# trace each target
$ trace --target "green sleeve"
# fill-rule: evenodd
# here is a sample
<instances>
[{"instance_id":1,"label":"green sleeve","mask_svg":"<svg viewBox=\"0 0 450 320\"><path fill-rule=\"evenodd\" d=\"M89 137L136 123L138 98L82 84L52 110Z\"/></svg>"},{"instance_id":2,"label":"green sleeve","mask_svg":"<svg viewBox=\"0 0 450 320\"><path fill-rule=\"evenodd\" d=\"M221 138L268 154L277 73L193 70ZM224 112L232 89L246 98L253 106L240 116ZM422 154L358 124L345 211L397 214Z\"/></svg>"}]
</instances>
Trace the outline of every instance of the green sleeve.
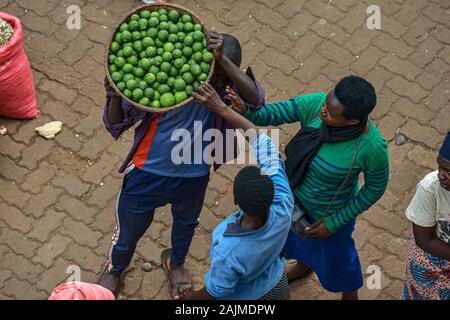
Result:
<instances>
[{"instance_id":1,"label":"green sleeve","mask_svg":"<svg viewBox=\"0 0 450 320\"><path fill-rule=\"evenodd\" d=\"M287 123L301 122L302 126L306 125L319 115L322 105L326 98L326 93L315 93L313 94L308 94L293 98L287 101L277 102L264 105L263 107L253 112L249 107L244 115L244 116L258 126L275 126Z\"/></svg>"},{"instance_id":2,"label":"green sleeve","mask_svg":"<svg viewBox=\"0 0 450 320\"><path fill-rule=\"evenodd\" d=\"M372 152L368 154L365 160L365 168L363 168L364 178L364 185L359 191L349 202L345 207L330 216L324 217L324 222L330 232L333 233L341 229L353 219L363 212L367 210L379 200L386 191L389 180L389 159L387 142L383 139L383 142L377 145L373 146Z\"/></svg>"}]
</instances>

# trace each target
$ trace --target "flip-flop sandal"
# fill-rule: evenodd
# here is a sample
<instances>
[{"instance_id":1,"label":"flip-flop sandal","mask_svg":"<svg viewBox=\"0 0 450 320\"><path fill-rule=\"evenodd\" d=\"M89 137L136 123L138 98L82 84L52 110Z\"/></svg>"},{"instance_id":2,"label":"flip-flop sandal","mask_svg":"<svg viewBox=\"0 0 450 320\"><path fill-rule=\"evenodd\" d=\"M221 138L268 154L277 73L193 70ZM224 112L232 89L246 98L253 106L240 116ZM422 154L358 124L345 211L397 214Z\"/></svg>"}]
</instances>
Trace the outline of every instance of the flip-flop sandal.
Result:
<instances>
[{"instance_id":1,"label":"flip-flop sandal","mask_svg":"<svg viewBox=\"0 0 450 320\"><path fill-rule=\"evenodd\" d=\"M164 270L168 285L169 293L171 297L171 298L175 300L175 298L172 293L173 289L171 280L170 275L170 273L168 265L168 261L171 256L172 252L172 249L170 248L163 250L161 254L161 262L163 269ZM185 284L180 282L179 284Z\"/></svg>"}]
</instances>

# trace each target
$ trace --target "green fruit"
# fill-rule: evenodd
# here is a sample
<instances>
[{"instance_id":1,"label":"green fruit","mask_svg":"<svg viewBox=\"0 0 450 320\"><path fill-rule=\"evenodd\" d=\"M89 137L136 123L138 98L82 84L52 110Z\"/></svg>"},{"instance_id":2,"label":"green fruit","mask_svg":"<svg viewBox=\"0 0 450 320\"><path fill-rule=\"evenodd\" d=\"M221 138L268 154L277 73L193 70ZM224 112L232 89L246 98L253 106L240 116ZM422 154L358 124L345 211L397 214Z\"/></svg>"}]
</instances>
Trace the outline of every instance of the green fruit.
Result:
<instances>
[{"instance_id":1,"label":"green fruit","mask_svg":"<svg viewBox=\"0 0 450 320\"><path fill-rule=\"evenodd\" d=\"M174 67L178 69L180 69L183 65L183 60L179 58L177 59L173 62Z\"/></svg>"},{"instance_id":2,"label":"green fruit","mask_svg":"<svg viewBox=\"0 0 450 320\"><path fill-rule=\"evenodd\" d=\"M159 30L162 31L163 31L163 30L168 32L169 28L169 23L165 22L160 22L159 26Z\"/></svg>"},{"instance_id":3,"label":"green fruit","mask_svg":"<svg viewBox=\"0 0 450 320\"><path fill-rule=\"evenodd\" d=\"M122 23L119 28L119 31L123 33L124 32L124 31L128 31L128 24L126 23ZM123 36L123 35L122 33L122 38Z\"/></svg>"},{"instance_id":4,"label":"green fruit","mask_svg":"<svg viewBox=\"0 0 450 320\"><path fill-rule=\"evenodd\" d=\"M118 72L118 69L116 65L115 64L111 64L108 69L109 69L110 74L115 73L113 72Z\"/></svg>"},{"instance_id":5,"label":"green fruit","mask_svg":"<svg viewBox=\"0 0 450 320\"><path fill-rule=\"evenodd\" d=\"M144 49L141 41L139 39L137 42L136 40L133 44L134 51L135 49L137 52L141 52Z\"/></svg>"},{"instance_id":6,"label":"green fruit","mask_svg":"<svg viewBox=\"0 0 450 320\"><path fill-rule=\"evenodd\" d=\"M140 32L141 36L142 39L146 37L147 37L147 32L146 31L142 31Z\"/></svg>"},{"instance_id":7,"label":"green fruit","mask_svg":"<svg viewBox=\"0 0 450 320\"><path fill-rule=\"evenodd\" d=\"M171 91L170 87L166 84L161 84L158 88L158 93L162 95Z\"/></svg>"},{"instance_id":8,"label":"green fruit","mask_svg":"<svg viewBox=\"0 0 450 320\"><path fill-rule=\"evenodd\" d=\"M188 100L188 96L186 92L184 91L177 91L179 92L175 93L175 103L178 104L186 100L187 98Z\"/></svg>"},{"instance_id":9,"label":"green fruit","mask_svg":"<svg viewBox=\"0 0 450 320\"><path fill-rule=\"evenodd\" d=\"M147 47L145 52L146 52L148 58L153 58L156 54L156 48L152 46L151 47Z\"/></svg>"},{"instance_id":10,"label":"green fruit","mask_svg":"<svg viewBox=\"0 0 450 320\"><path fill-rule=\"evenodd\" d=\"M118 83L117 82L117 87L122 93L126 88L126 83L122 81Z\"/></svg>"},{"instance_id":11,"label":"green fruit","mask_svg":"<svg viewBox=\"0 0 450 320\"><path fill-rule=\"evenodd\" d=\"M123 42L122 37L122 33L116 33L114 37L115 42L119 43L120 44L124 43Z\"/></svg>"},{"instance_id":12,"label":"green fruit","mask_svg":"<svg viewBox=\"0 0 450 320\"><path fill-rule=\"evenodd\" d=\"M158 35L158 30L155 28L150 28L149 30L148 28L147 35L153 39L156 39Z\"/></svg>"},{"instance_id":13,"label":"green fruit","mask_svg":"<svg viewBox=\"0 0 450 320\"><path fill-rule=\"evenodd\" d=\"M137 13L133 14L130 18L131 21L139 21L141 17L137 14L135 14Z\"/></svg>"},{"instance_id":14,"label":"green fruit","mask_svg":"<svg viewBox=\"0 0 450 320\"><path fill-rule=\"evenodd\" d=\"M168 62L163 62L160 67L160 69L162 72L169 73L172 67L170 63Z\"/></svg>"},{"instance_id":15,"label":"green fruit","mask_svg":"<svg viewBox=\"0 0 450 320\"><path fill-rule=\"evenodd\" d=\"M139 82L139 88L143 90L147 89L149 86L149 84L145 81L143 80Z\"/></svg>"},{"instance_id":16,"label":"green fruit","mask_svg":"<svg viewBox=\"0 0 450 320\"><path fill-rule=\"evenodd\" d=\"M134 69L133 65L128 63L124 65L122 69L122 71L126 74L132 73Z\"/></svg>"},{"instance_id":17,"label":"green fruit","mask_svg":"<svg viewBox=\"0 0 450 320\"><path fill-rule=\"evenodd\" d=\"M139 54L139 58L142 59L147 58L146 51L141 51Z\"/></svg>"},{"instance_id":18,"label":"green fruit","mask_svg":"<svg viewBox=\"0 0 450 320\"><path fill-rule=\"evenodd\" d=\"M188 22L184 24L184 32L188 33L193 32L194 28L194 25L190 22Z\"/></svg>"},{"instance_id":19,"label":"green fruit","mask_svg":"<svg viewBox=\"0 0 450 320\"><path fill-rule=\"evenodd\" d=\"M153 65L157 66L159 67L164 61L162 57L161 56L157 56L153 58Z\"/></svg>"},{"instance_id":20,"label":"green fruit","mask_svg":"<svg viewBox=\"0 0 450 320\"><path fill-rule=\"evenodd\" d=\"M178 69L174 67L171 67L169 74L171 77L177 77L179 73L178 74Z\"/></svg>"},{"instance_id":21,"label":"green fruit","mask_svg":"<svg viewBox=\"0 0 450 320\"><path fill-rule=\"evenodd\" d=\"M168 16L166 15L160 15L159 19L161 23L162 22L168 22L169 20Z\"/></svg>"},{"instance_id":22,"label":"green fruit","mask_svg":"<svg viewBox=\"0 0 450 320\"><path fill-rule=\"evenodd\" d=\"M167 41L169 36L169 32L166 30L160 30L158 34L158 39L162 41L162 42L166 42Z\"/></svg>"},{"instance_id":23,"label":"green fruit","mask_svg":"<svg viewBox=\"0 0 450 320\"><path fill-rule=\"evenodd\" d=\"M109 64L113 64L115 60L116 56L112 54L111 55L110 54L108 58Z\"/></svg>"},{"instance_id":24,"label":"green fruit","mask_svg":"<svg viewBox=\"0 0 450 320\"><path fill-rule=\"evenodd\" d=\"M195 52L192 56L192 58L195 62L200 63L202 62L202 53L200 52Z\"/></svg>"},{"instance_id":25,"label":"green fruit","mask_svg":"<svg viewBox=\"0 0 450 320\"><path fill-rule=\"evenodd\" d=\"M192 37L190 36L186 36L184 39L184 45L188 47L191 47L194 43L194 41Z\"/></svg>"},{"instance_id":26,"label":"green fruit","mask_svg":"<svg viewBox=\"0 0 450 320\"><path fill-rule=\"evenodd\" d=\"M169 28L168 30L170 34L174 34L175 36L179 31L179 30L176 24L175 24L171 22L169 24Z\"/></svg>"},{"instance_id":27,"label":"green fruit","mask_svg":"<svg viewBox=\"0 0 450 320\"><path fill-rule=\"evenodd\" d=\"M157 92L158 89L161 84L158 82L154 82L156 83L153 83L151 87Z\"/></svg>"},{"instance_id":28,"label":"green fruit","mask_svg":"<svg viewBox=\"0 0 450 320\"><path fill-rule=\"evenodd\" d=\"M166 73L161 71L161 72L158 73L156 77L157 81L162 84L167 83L168 79L168 77Z\"/></svg>"},{"instance_id":29,"label":"green fruit","mask_svg":"<svg viewBox=\"0 0 450 320\"><path fill-rule=\"evenodd\" d=\"M122 57L117 57L114 62L117 67L117 68L122 69L125 64L126 64L126 60Z\"/></svg>"},{"instance_id":30,"label":"green fruit","mask_svg":"<svg viewBox=\"0 0 450 320\"><path fill-rule=\"evenodd\" d=\"M168 14L169 19L173 22L175 23L179 20L180 16L179 12L175 10L171 10Z\"/></svg>"},{"instance_id":31,"label":"green fruit","mask_svg":"<svg viewBox=\"0 0 450 320\"><path fill-rule=\"evenodd\" d=\"M132 91L128 89L125 89L123 92L126 97L130 99L132 98Z\"/></svg>"},{"instance_id":32,"label":"green fruit","mask_svg":"<svg viewBox=\"0 0 450 320\"><path fill-rule=\"evenodd\" d=\"M113 54L115 54L119 51L121 47L119 43L115 42L114 41L111 45L110 49Z\"/></svg>"},{"instance_id":33,"label":"green fruit","mask_svg":"<svg viewBox=\"0 0 450 320\"><path fill-rule=\"evenodd\" d=\"M149 106L150 105L150 101L147 97L143 97L139 100L139 104L146 106Z\"/></svg>"},{"instance_id":34,"label":"green fruit","mask_svg":"<svg viewBox=\"0 0 450 320\"><path fill-rule=\"evenodd\" d=\"M174 83L174 88L178 91L184 91L186 88L186 82L182 79L176 79Z\"/></svg>"},{"instance_id":35,"label":"green fruit","mask_svg":"<svg viewBox=\"0 0 450 320\"><path fill-rule=\"evenodd\" d=\"M186 90L185 90L189 97L190 96L191 96L194 90L192 86L191 85L187 85L186 88Z\"/></svg>"},{"instance_id":36,"label":"green fruit","mask_svg":"<svg viewBox=\"0 0 450 320\"><path fill-rule=\"evenodd\" d=\"M154 90L151 88L149 87L144 90L144 95L148 98L150 99L153 98L154 94Z\"/></svg>"},{"instance_id":37,"label":"green fruit","mask_svg":"<svg viewBox=\"0 0 450 320\"><path fill-rule=\"evenodd\" d=\"M134 41L139 40L143 37L142 36L140 32L139 31L135 31L133 32L132 33L132 37Z\"/></svg>"},{"instance_id":38,"label":"green fruit","mask_svg":"<svg viewBox=\"0 0 450 320\"><path fill-rule=\"evenodd\" d=\"M206 74L209 74L211 68L210 64L203 62L201 62L200 67L201 65L202 72Z\"/></svg>"},{"instance_id":39,"label":"green fruit","mask_svg":"<svg viewBox=\"0 0 450 320\"><path fill-rule=\"evenodd\" d=\"M123 48L130 47L132 48L133 46L133 42L132 41L134 40L129 41L131 42L127 42L123 44Z\"/></svg>"},{"instance_id":40,"label":"green fruit","mask_svg":"<svg viewBox=\"0 0 450 320\"><path fill-rule=\"evenodd\" d=\"M150 68L152 64L150 60L151 59L145 58L143 58L140 62L140 67L143 69L148 71Z\"/></svg>"},{"instance_id":41,"label":"green fruit","mask_svg":"<svg viewBox=\"0 0 450 320\"><path fill-rule=\"evenodd\" d=\"M134 69L134 75L139 78L140 78L144 77L146 73L142 68L138 67Z\"/></svg>"},{"instance_id":42,"label":"green fruit","mask_svg":"<svg viewBox=\"0 0 450 320\"><path fill-rule=\"evenodd\" d=\"M182 57L182 51L178 49L174 49L172 53L174 59L178 59Z\"/></svg>"},{"instance_id":43,"label":"green fruit","mask_svg":"<svg viewBox=\"0 0 450 320\"><path fill-rule=\"evenodd\" d=\"M180 50L181 51L184 47L182 43L178 42L174 44L174 46L176 50Z\"/></svg>"},{"instance_id":44,"label":"green fruit","mask_svg":"<svg viewBox=\"0 0 450 320\"><path fill-rule=\"evenodd\" d=\"M205 63L206 63L210 64L214 59L214 57L212 53L208 52L204 53L203 52L202 59Z\"/></svg>"},{"instance_id":45,"label":"green fruit","mask_svg":"<svg viewBox=\"0 0 450 320\"><path fill-rule=\"evenodd\" d=\"M122 80L122 76L121 73L117 72L113 72L111 75L111 77L114 83L117 83L121 81Z\"/></svg>"},{"instance_id":46,"label":"green fruit","mask_svg":"<svg viewBox=\"0 0 450 320\"><path fill-rule=\"evenodd\" d=\"M175 103L175 98L172 93L168 92L161 95L160 102L162 107L170 107L174 105Z\"/></svg>"},{"instance_id":47,"label":"green fruit","mask_svg":"<svg viewBox=\"0 0 450 320\"><path fill-rule=\"evenodd\" d=\"M164 8L162 8L158 11L160 15L168 15L168 10Z\"/></svg>"},{"instance_id":48,"label":"green fruit","mask_svg":"<svg viewBox=\"0 0 450 320\"><path fill-rule=\"evenodd\" d=\"M133 49L133 48L127 46L127 48L126 46L123 50L123 53L124 57L129 58L127 57L131 57L134 54Z\"/></svg>"},{"instance_id":49,"label":"green fruit","mask_svg":"<svg viewBox=\"0 0 450 320\"><path fill-rule=\"evenodd\" d=\"M196 80L193 84L194 91L195 90L197 90L200 85L201 84L197 81Z\"/></svg>"},{"instance_id":50,"label":"green fruit","mask_svg":"<svg viewBox=\"0 0 450 320\"><path fill-rule=\"evenodd\" d=\"M152 65L150 68L149 72L155 75L160 71L160 67L159 69L156 65Z\"/></svg>"},{"instance_id":51,"label":"green fruit","mask_svg":"<svg viewBox=\"0 0 450 320\"><path fill-rule=\"evenodd\" d=\"M140 19L139 22L140 30L145 30L149 27L148 20L146 19Z\"/></svg>"},{"instance_id":52,"label":"green fruit","mask_svg":"<svg viewBox=\"0 0 450 320\"><path fill-rule=\"evenodd\" d=\"M126 82L127 88L132 91L138 87L138 82L136 80L132 79Z\"/></svg>"},{"instance_id":53,"label":"green fruit","mask_svg":"<svg viewBox=\"0 0 450 320\"><path fill-rule=\"evenodd\" d=\"M189 58L191 57L193 53L193 49L189 47L184 47L182 51L182 52L185 57Z\"/></svg>"},{"instance_id":54,"label":"green fruit","mask_svg":"<svg viewBox=\"0 0 450 320\"><path fill-rule=\"evenodd\" d=\"M158 38L155 40L155 44L156 48L163 48L165 42L161 40Z\"/></svg>"},{"instance_id":55,"label":"green fruit","mask_svg":"<svg viewBox=\"0 0 450 320\"><path fill-rule=\"evenodd\" d=\"M157 17L153 17L149 19L149 25L151 28L155 28L158 27L159 23L160 23L158 18Z\"/></svg>"},{"instance_id":56,"label":"green fruit","mask_svg":"<svg viewBox=\"0 0 450 320\"><path fill-rule=\"evenodd\" d=\"M159 100L155 100L151 102L150 106L153 108L160 108L160 104Z\"/></svg>"},{"instance_id":57,"label":"green fruit","mask_svg":"<svg viewBox=\"0 0 450 320\"><path fill-rule=\"evenodd\" d=\"M160 15L158 11L154 11L152 12L151 13L151 17L154 17L159 18Z\"/></svg>"},{"instance_id":58,"label":"green fruit","mask_svg":"<svg viewBox=\"0 0 450 320\"><path fill-rule=\"evenodd\" d=\"M170 43L165 43L163 47L164 51L167 52L171 53L175 50L174 45L175 44L173 44L169 42Z\"/></svg>"},{"instance_id":59,"label":"green fruit","mask_svg":"<svg viewBox=\"0 0 450 320\"><path fill-rule=\"evenodd\" d=\"M191 74L195 77L199 76L202 72L202 71L201 67L197 64L193 64L191 67Z\"/></svg>"},{"instance_id":60,"label":"green fruit","mask_svg":"<svg viewBox=\"0 0 450 320\"><path fill-rule=\"evenodd\" d=\"M154 46L154 42L152 38L150 37L145 37L142 41L142 43L145 48L152 47Z\"/></svg>"},{"instance_id":61,"label":"green fruit","mask_svg":"<svg viewBox=\"0 0 450 320\"><path fill-rule=\"evenodd\" d=\"M133 90L132 94L133 100L138 101L144 96L144 92L141 88L137 88Z\"/></svg>"},{"instance_id":62,"label":"green fruit","mask_svg":"<svg viewBox=\"0 0 450 320\"><path fill-rule=\"evenodd\" d=\"M187 64L184 64L181 69L180 72L181 73L183 73L190 72L191 68L191 65Z\"/></svg>"},{"instance_id":63,"label":"green fruit","mask_svg":"<svg viewBox=\"0 0 450 320\"><path fill-rule=\"evenodd\" d=\"M170 34L168 38L168 41L173 44L177 43L178 39L178 36L175 34Z\"/></svg>"},{"instance_id":64,"label":"green fruit","mask_svg":"<svg viewBox=\"0 0 450 320\"><path fill-rule=\"evenodd\" d=\"M167 85L172 89L174 86L175 78L173 77L169 77L167 81Z\"/></svg>"},{"instance_id":65,"label":"green fruit","mask_svg":"<svg viewBox=\"0 0 450 320\"><path fill-rule=\"evenodd\" d=\"M189 22L192 22L192 17L188 14L183 14L182 18L181 16L181 21L185 24Z\"/></svg>"},{"instance_id":66,"label":"green fruit","mask_svg":"<svg viewBox=\"0 0 450 320\"><path fill-rule=\"evenodd\" d=\"M199 82L203 82L207 80L208 76L206 73L201 73L197 78L197 79Z\"/></svg>"},{"instance_id":67,"label":"green fruit","mask_svg":"<svg viewBox=\"0 0 450 320\"><path fill-rule=\"evenodd\" d=\"M203 33L203 26L200 24L195 24L194 27L194 32L197 31L199 31Z\"/></svg>"},{"instance_id":68,"label":"green fruit","mask_svg":"<svg viewBox=\"0 0 450 320\"><path fill-rule=\"evenodd\" d=\"M195 52L201 52L204 48L203 44L200 42L195 42L192 46L192 50Z\"/></svg>"},{"instance_id":69,"label":"green fruit","mask_svg":"<svg viewBox=\"0 0 450 320\"><path fill-rule=\"evenodd\" d=\"M151 12L149 10L145 9L140 12L140 17L142 18L149 19L151 16Z\"/></svg>"},{"instance_id":70,"label":"green fruit","mask_svg":"<svg viewBox=\"0 0 450 320\"><path fill-rule=\"evenodd\" d=\"M149 85L155 82L156 81L156 77L155 74L151 73L147 73L144 77L144 81L148 83Z\"/></svg>"},{"instance_id":71,"label":"green fruit","mask_svg":"<svg viewBox=\"0 0 450 320\"><path fill-rule=\"evenodd\" d=\"M187 83L185 84L192 84L194 82L194 78L192 74L188 72L187 72L182 75L183 80Z\"/></svg>"},{"instance_id":72,"label":"green fruit","mask_svg":"<svg viewBox=\"0 0 450 320\"><path fill-rule=\"evenodd\" d=\"M134 75L130 73L129 74L125 74L123 77L123 82L126 84L129 80L133 80L134 79Z\"/></svg>"},{"instance_id":73,"label":"green fruit","mask_svg":"<svg viewBox=\"0 0 450 320\"><path fill-rule=\"evenodd\" d=\"M134 20L130 21L130 22L128 26L129 31L134 32L132 31L137 31L139 28L139 22L135 20Z\"/></svg>"},{"instance_id":74,"label":"green fruit","mask_svg":"<svg viewBox=\"0 0 450 320\"><path fill-rule=\"evenodd\" d=\"M168 52L164 52L162 55L163 60L167 62L169 62L173 60L173 58L172 53Z\"/></svg>"},{"instance_id":75,"label":"green fruit","mask_svg":"<svg viewBox=\"0 0 450 320\"><path fill-rule=\"evenodd\" d=\"M127 58L127 62L133 65L133 66L137 66L138 64L138 60L136 56L132 56Z\"/></svg>"},{"instance_id":76,"label":"green fruit","mask_svg":"<svg viewBox=\"0 0 450 320\"><path fill-rule=\"evenodd\" d=\"M194 31L194 33L193 38L195 42L202 42L205 38L205 36L203 32L199 31Z\"/></svg>"},{"instance_id":77,"label":"green fruit","mask_svg":"<svg viewBox=\"0 0 450 320\"><path fill-rule=\"evenodd\" d=\"M163 52L164 54L164 49L162 48L158 48L157 51L157 55L162 56Z\"/></svg>"}]
</instances>

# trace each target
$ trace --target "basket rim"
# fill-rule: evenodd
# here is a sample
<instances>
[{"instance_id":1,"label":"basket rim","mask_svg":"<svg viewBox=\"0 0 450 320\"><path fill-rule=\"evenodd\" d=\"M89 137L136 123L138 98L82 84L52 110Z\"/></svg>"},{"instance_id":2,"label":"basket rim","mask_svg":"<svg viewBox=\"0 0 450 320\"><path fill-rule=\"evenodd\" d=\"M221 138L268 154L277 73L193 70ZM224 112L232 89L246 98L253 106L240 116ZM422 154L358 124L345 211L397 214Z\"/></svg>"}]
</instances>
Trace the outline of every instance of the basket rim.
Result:
<instances>
[{"instance_id":1,"label":"basket rim","mask_svg":"<svg viewBox=\"0 0 450 320\"><path fill-rule=\"evenodd\" d=\"M104 63L104 67L107 80L115 92L130 105L140 110L151 113L165 113L179 109L195 100L192 96L181 103L170 107L160 108L154 108L140 104L126 97L117 87L111 77L109 70L109 58L110 46L113 41L115 35L121 24L133 14L141 11L145 9L150 9L150 11L155 11L161 8L175 9L183 13L187 13L191 15L194 22L202 25L204 29L204 33L207 34L209 29L197 15L196 15L190 10L178 4L159 4L156 3L152 4L145 4L137 7L128 12L120 18L111 31L105 46ZM203 83L209 83L214 72L216 62L214 58L211 64L211 68L206 81Z\"/></svg>"}]
</instances>

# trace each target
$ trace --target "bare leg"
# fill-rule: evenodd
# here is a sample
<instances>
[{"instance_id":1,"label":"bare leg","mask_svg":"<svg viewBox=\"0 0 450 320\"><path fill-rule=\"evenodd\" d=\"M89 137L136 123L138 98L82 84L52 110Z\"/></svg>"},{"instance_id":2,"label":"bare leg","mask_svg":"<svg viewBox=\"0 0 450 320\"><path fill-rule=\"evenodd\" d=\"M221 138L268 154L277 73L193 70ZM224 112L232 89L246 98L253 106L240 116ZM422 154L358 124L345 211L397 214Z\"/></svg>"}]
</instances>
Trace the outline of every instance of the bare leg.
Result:
<instances>
[{"instance_id":1,"label":"bare leg","mask_svg":"<svg viewBox=\"0 0 450 320\"><path fill-rule=\"evenodd\" d=\"M346 293L342 293L342 299L340 300L359 300L358 293L358 291L354 291L356 292Z\"/></svg>"},{"instance_id":2,"label":"bare leg","mask_svg":"<svg viewBox=\"0 0 450 320\"><path fill-rule=\"evenodd\" d=\"M295 260L291 260L286 262L285 267L285 272L287 276L288 280L289 283L307 276L308 275L312 272L312 269L307 265L302 262Z\"/></svg>"}]
</instances>

